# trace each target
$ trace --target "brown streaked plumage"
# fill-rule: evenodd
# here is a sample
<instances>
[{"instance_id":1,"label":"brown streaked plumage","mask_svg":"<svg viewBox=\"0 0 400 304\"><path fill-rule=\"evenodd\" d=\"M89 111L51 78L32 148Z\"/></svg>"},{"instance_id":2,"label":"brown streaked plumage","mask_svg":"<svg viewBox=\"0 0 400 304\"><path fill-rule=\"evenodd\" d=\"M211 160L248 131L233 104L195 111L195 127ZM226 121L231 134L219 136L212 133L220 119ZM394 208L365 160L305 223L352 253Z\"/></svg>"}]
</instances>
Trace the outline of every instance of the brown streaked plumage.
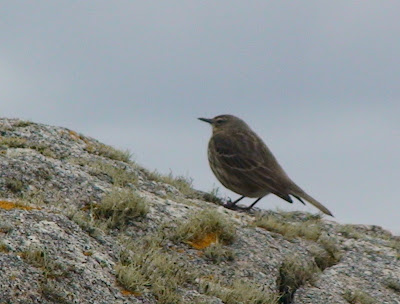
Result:
<instances>
[{"instance_id":1,"label":"brown streaked plumage","mask_svg":"<svg viewBox=\"0 0 400 304\"><path fill-rule=\"evenodd\" d=\"M242 196L227 207L233 208L243 197L257 198L257 200L245 209L250 209L262 198L268 194L272 193L289 202L292 203L291 195L296 198L304 204L303 199L307 201L316 207L325 214L333 216L331 212L320 203L305 192L291 180L279 164L271 152L259 136L242 120L232 115L220 115L211 119L203 118L198 119L211 124L213 129L213 133L208 146L208 157L211 169L219 181L227 188L241 195Z\"/></svg>"}]
</instances>

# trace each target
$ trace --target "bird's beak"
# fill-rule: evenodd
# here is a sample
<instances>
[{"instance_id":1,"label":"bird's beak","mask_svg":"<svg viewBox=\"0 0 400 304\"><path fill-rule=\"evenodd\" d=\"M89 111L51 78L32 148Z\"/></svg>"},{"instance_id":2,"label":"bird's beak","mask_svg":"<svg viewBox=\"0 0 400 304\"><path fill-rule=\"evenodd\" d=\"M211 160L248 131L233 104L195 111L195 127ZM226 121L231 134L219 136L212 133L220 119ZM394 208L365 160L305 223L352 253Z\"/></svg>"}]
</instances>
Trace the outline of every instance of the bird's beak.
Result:
<instances>
[{"instance_id":1,"label":"bird's beak","mask_svg":"<svg viewBox=\"0 0 400 304\"><path fill-rule=\"evenodd\" d=\"M212 124L213 123L213 119L202 118L198 118L199 120Z\"/></svg>"}]
</instances>

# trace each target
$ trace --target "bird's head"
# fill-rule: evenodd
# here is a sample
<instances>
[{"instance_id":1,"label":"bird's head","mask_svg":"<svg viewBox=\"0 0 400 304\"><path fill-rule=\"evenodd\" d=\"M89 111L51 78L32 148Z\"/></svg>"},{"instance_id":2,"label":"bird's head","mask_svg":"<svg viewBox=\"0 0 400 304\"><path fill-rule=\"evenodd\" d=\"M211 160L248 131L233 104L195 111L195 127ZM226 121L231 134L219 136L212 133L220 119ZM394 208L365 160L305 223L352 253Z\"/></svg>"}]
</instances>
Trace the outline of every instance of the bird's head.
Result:
<instances>
[{"instance_id":1,"label":"bird's head","mask_svg":"<svg viewBox=\"0 0 400 304\"><path fill-rule=\"evenodd\" d=\"M215 117L210 119L206 118L197 118L200 120L208 123L211 124L214 133L226 130L241 128L248 128L247 124L242 120L239 118L232 115L219 115Z\"/></svg>"}]
</instances>

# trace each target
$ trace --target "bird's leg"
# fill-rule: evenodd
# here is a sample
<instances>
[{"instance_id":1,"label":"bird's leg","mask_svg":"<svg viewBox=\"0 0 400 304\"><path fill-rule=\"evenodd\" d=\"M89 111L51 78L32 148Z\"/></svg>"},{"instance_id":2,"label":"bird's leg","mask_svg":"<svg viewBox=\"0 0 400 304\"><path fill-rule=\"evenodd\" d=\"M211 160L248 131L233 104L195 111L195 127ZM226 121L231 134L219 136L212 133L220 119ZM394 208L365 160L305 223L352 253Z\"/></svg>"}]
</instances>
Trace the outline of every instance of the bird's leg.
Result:
<instances>
[{"instance_id":1,"label":"bird's leg","mask_svg":"<svg viewBox=\"0 0 400 304\"><path fill-rule=\"evenodd\" d=\"M260 197L254 201L251 205L247 207L242 207L244 208L240 207L235 207L238 209L245 210L249 210L259 201L264 197Z\"/></svg>"},{"instance_id":2,"label":"bird's leg","mask_svg":"<svg viewBox=\"0 0 400 304\"><path fill-rule=\"evenodd\" d=\"M239 201L243 199L246 196L243 196L239 198L233 202L229 199L227 203L223 206L229 209L234 209L239 208L236 205Z\"/></svg>"}]
</instances>

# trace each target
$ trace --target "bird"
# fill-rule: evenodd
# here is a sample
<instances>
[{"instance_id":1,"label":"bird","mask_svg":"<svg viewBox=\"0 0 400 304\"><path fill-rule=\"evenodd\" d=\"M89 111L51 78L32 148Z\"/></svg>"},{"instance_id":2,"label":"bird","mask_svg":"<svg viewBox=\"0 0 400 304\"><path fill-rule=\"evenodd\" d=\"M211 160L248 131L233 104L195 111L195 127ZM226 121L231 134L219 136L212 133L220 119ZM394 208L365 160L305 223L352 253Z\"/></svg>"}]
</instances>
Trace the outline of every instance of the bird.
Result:
<instances>
[{"instance_id":1,"label":"bird","mask_svg":"<svg viewBox=\"0 0 400 304\"><path fill-rule=\"evenodd\" d=\"M208 144L208 159L212 171L219 181L227 188L242 196L233 202L229 202L224 206L231 209L240 209L249 210L264 197L271 193L290 203L293 203L292 196L305 205L304 199L324 213L331 216L334 216L327 208L303 190L295 183L288 176L270 150L259 136L241 119L232 115L219 115L213 118L197 118L212 125L212 135ZM245 197L257 198L249 207L238 207L236 204Z\"/></svg>"}]
</instances>

